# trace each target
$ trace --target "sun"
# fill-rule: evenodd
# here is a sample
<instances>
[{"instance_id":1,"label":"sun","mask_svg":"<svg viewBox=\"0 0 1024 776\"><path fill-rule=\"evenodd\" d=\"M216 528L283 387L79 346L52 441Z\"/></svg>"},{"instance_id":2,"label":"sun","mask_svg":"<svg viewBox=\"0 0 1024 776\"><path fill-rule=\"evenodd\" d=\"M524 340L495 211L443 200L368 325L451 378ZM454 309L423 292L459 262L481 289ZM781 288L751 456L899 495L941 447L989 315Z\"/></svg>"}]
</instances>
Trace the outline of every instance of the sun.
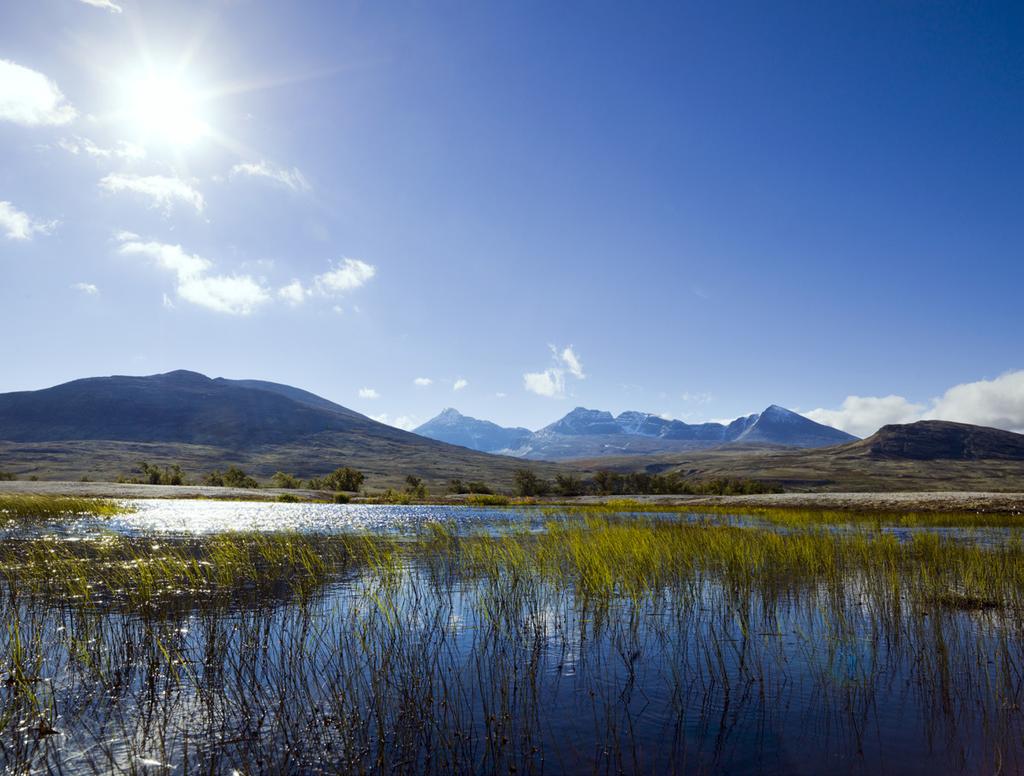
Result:
<instances>
[{"instance_id":1,"label":"sun","mask_svg":"<svg viewBox=\"0 0 1024 776\"><path fill-rule=\"evenodd\" d=\"M157 73L148 73L130 82L127 89L125 111L138 130L149 139L157 139L174 146L184 146L192 144L208 133L209 128L200 113L202 101L198 92L189 84L177 76Z\"/></svg>"}]
</instances>

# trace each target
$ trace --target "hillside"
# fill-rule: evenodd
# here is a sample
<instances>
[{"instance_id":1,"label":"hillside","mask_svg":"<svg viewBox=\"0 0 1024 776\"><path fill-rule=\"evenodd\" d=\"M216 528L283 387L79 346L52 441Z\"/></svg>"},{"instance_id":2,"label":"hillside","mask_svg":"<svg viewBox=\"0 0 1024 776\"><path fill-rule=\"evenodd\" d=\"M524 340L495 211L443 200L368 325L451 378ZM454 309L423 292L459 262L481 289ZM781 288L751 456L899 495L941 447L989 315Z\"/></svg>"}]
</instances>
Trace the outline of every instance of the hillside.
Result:
<instances>
[{"instance_id":1,"label":"hillside","mask_svg":"<svg viewBox=\"0 0 1024 776\"><path fill-rule=\"evenodd\" d=\"M997 460L1024 461L1024 435L999 429L935 420L902 425L886 425L869 438L849 446L851 450L864 451L871 457L922 460Z\"/></svg>"},{"instance_id":2,"label":"hillside","mask_svg":"<svg viewBox=\"0 0 1024 776\"><path fill-rule=\"evenodd\" d=\"M626 471L677 472L694 479L734 477L755 479L791 490L852 491L925 491L964 490L1006 492L1024 491L1024 435L996 429L941 421L921 421L911 424L885 426L869 438L843 445L817 449L786 449L758 446L726 446L713 449L661 454L640 460L630 457L598 458L575 462L581 466Z\"/></svg>"},{"instance_id":3,"label":"hillside","mask_svg":"<svg viewBox=\"0 0 1024 776\"><path fill-rule=\"evenodd\" d=\"M46 478L110 478L126 474L142 459L163 465L179 463L193 476L234 463L264 478L280 469L304 477L322 474L345 464L366 471L372 485L399 484L407 473L423 477L437 485L450 478L481 480L505 487L521 462L453 446L382 424L326 399L294 387L264 381L212 379L194 372L179 371L142 377L120 376L81 379L43 390L0 394L0 470Z\"/></svg>"},{"instance_id":4,"label":"hillside","mask_svg":"<svg viewBox=\"0 0 1024 776\"><path fill-rule=\"evenodd\" d=\"M840 444L857 439L851 435L834 428L820 424L782 407L772 405L762 412L739 418L729 424L713 423L689 424L644 412L627 411L615 416L606 411L577 407L560 419L535 432L520 428L504 428L492 423L471 418L449 409L415 430L417 434L486 452L495 452L535 460L558 460L628 455L648 455L672 451L676 452L734 444L754 444L799 447L819 447Z\"/></svg>"}]
</instances>

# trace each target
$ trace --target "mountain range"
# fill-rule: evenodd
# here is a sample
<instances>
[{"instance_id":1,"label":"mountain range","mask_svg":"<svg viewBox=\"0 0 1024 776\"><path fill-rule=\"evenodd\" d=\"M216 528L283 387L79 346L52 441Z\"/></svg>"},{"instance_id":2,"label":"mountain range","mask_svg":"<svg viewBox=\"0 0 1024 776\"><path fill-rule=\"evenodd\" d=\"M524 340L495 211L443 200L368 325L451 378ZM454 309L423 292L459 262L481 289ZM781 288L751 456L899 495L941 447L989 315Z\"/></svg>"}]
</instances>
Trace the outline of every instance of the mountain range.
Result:
<instances>
[{"instance_id":1,"label":"mountain range","mask_svg":"<svg viewBox=\"0 0 1024 776\"><path fill-rule=\"evenodd\" d=\"M128 474L141 459L159 465L181 464L189 473L198 474L235 464L262 478L281 470L303 477L318 476L341 466L356 466L381 485L400 484L408 473L436 482L454 478L508 484L521 461L450 445L383 424L312 393L291 386L256 380L213 379L195 372L180 370L151 376L119 376L84 378L46 389L0 394L0 468L22 476L114 478Z\"/></svg>"},{"instance_id":2,"label":"mountain range","mask_svg":"<svg viewBox=\"0 0 1024 776\"><path fill-rule=\"evenodd\" d=\"M279 470L305 478L321 475L343 465L362 469L372 490L402 485L407 474L423 477L435 492L442 492L448 480L481 481L503 491L511 490L516 470L528 465L539 476L551 481L557 473L574 472L587 479L598 469L677 473L689 479L740 477L761 480L791 490L1024 490L1024 434L938 420L887 426L862 441L777 406L727 423L686 424L639 412L610 413L579 408L539 431L502 427L448 410L420 429L423 434L445 435L447 442L394 428L297 387L256 380L229 380L181 370L158 375L87 378L40 390L0 394L0 469L22 478L115 480L130 473L142 460L161 466L180 464L192 479L233 464L264 480ZM491 454L489 447L519 456ZM552 462L534 458L576 459Z\"/></svg>"},{"instance_id":3,"label":"mountain range","mask_svg":"<svg viewBox=\"0 0 1024 776\"><path fill-rule=\"evenodd\" d=\"M824 447L856 441L857 437L829 426L823 425L777 405L771 405L762 412L739 418L727 424L713 422L693 424L636 411L625 411L614 417L610 412L577 407L562 418L535 432L522 428L506 428L490 422L465 416L451 408L415 429L415 433L440 441L464 446L478 451L538 460L557 460L679 451L730 445L756 444L806 448Z\"/></svg>"}]
</instances>

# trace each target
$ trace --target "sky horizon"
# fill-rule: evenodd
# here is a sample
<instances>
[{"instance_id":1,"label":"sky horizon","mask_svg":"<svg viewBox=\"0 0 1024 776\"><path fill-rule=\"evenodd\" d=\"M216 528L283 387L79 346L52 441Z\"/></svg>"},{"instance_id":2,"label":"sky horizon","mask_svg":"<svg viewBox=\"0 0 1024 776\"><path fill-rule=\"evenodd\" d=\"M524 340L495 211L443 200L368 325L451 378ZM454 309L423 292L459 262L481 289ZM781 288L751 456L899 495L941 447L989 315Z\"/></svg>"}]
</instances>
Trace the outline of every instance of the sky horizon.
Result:
<instances>
[{"instance_id":1,"label":"sky horizon","mask_svg":"<svg viewBox=\"0 0 1024 776\"><path fill-rule=\"evenodd\" d=\"M418 426L446 407L508 426L543 427L578 405L618 412L633 408L691 422L730 419L779 404L862 437L885 423L936 417L1024 431L1024 143L1024 8L1018 4L866 3L849 6L729 4L495 4L416 6L322 2L291 6L245 1L41 0L0 8L0 320L6 331L0 392L37 389L96 374L155 374L182 368L214 376L265 379L295 385L397 426Z\"/></svg>"}]
</instances>

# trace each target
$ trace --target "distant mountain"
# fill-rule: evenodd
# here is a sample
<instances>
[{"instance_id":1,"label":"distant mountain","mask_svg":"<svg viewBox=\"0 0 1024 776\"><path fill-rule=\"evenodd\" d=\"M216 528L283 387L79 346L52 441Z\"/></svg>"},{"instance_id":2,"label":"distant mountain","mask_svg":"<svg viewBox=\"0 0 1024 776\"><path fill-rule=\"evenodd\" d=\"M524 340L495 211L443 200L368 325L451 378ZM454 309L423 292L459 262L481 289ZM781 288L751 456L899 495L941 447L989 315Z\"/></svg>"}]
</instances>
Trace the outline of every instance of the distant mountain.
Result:
<instances>
[{"instance_id":1,"label":"distant mountain","mask_svg":"<svg viewBox=\"0 0 1024 776\"><path fill-rule=\"evenodd\" d=\"M756 480L792 491L874 492L927 491L1024 492L1024 435L998 429L941 421L922 421L910 424L885 426L867 439L820 448L807 448L738 444L726 444L710 448L663 452L647 456L602 456L573 463L584 468L600 468L623 472L674 473L693 479L739 478ZM907 509L897 498L885 508Z\"/></svg>"},{"instance_id":2,"label":"distant mountain","mask_svg":"<svg viewBox=\"0 0 1024 776\"><path fill-rule=\"evenodd\" d=\"M494 453L520 447L533 433L526 428L505 428L489 421L480 420L463 415L453 408L447 408L438 415L415 429L414 433L436 440L484 452Z\"/></svg>"},{"instance_id":3,"label":"distant mountain","mask_svg":"<svg viewBox=\"0 0 1024 776\"><path fill-rule=\"evenodd\" d=\"M415 433L481 451L502 453L530 459L551 460L654 453L697 449L736 443L798 447L821 447L855 441L857 437L821 424L773 404L761 413L740 418L727 425L719 423L688 424L678 420L670 420L648 413L629 411L613 416L610 412L577 407L562 418L536 432L520 428L504 428L488 422L466 417L450 409L416 429Z\"/></svg>"},{"instance_id":4,"label":"distant mountain","mask_svg":"<svg viewBox=\"0 0 1024 776\"><path fill-rule=\"evenodd\" d=\"M290 386L257 380L212 379L199 373L181 370L158 375L85 378L42 390L0 394L0 469L24 475L92 477L126 475L140 459L179 464L197 474L237 462L261 477L280 469L305 477L322 474L345 464L385 478L387 484L401 482L407 473L436 481L455 477L509 484L518 461L471 451L388 426L307 391Z\"/></svg>"},{"instance_id":5,"label":"distant mountain","mask_svg":"<svg viewBox=\"0 0 1024 776\"><path fill-rule=\"evenodd\" d=\"M906 424L886 425L873 435L847 448L852 451L862 452L874 458L922 460L997 460L1024 461L1024 435L998 429L951 422L930 420Z\"/></svg>"}]
</instances>

